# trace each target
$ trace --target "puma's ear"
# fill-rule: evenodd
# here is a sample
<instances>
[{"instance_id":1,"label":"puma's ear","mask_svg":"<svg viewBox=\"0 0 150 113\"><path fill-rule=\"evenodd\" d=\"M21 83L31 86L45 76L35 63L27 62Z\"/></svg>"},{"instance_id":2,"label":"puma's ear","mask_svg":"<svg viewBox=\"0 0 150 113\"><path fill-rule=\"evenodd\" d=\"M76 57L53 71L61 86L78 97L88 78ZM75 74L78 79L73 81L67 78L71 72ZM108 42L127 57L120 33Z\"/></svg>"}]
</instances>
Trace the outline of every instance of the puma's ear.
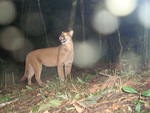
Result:
<instances>
[{"instance_id":1,"label":"puma's ear","mask_svg":"<svg viewBox=\"0 0 150 113\"><path fill-rule=\"evenodd\" d=\"M72 37L74 32L75 31L71 30L69 31L69 32Z\"/></svg>"}]
</instances>

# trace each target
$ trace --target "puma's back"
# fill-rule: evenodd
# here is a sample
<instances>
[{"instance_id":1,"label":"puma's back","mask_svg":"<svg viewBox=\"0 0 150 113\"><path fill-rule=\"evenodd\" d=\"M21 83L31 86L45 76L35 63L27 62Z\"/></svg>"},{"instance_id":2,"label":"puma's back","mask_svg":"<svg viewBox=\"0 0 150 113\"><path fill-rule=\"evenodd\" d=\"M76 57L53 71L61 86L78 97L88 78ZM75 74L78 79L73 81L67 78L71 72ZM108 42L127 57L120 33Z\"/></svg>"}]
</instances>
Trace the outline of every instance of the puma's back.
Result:
<instances>
[{"instance_id":1,"label":"puma's back","mask_svg":"<svg viewBox=\"0 0 150 113\"><path fill-rule=\"evenodd\" d=\"M54 47L50 48L45 48L36 50L31 52L27 55L26 59L28 59L30 63L36 63L34 61L35 59L40 63L46 66L57 66L57 62L58 52L59 48L57 47Z\"/></svg>"}]
</instances>

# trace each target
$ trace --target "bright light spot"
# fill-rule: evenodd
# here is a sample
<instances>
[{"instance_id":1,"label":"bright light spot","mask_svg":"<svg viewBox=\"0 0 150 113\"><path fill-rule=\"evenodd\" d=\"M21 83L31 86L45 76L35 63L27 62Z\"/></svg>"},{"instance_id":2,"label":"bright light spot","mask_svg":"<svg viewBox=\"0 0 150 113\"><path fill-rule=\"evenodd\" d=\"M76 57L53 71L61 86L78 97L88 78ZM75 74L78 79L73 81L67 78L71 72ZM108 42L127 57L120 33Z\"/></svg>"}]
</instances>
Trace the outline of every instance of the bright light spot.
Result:
<instances>
[{"instance_id":1,"label":"bright light spot","mask_svg":"<svg viewBox=\"0 0 150 113\"><path fill-rule=\"evenodd\" d=\"M133 9L135 9L137 4L137 0L105 0L107 8L108 8L111 13L117 16L125 16L129 14L135 10Z\"/></svg>"},{"instance_id":2,"label":"bright light spot","mask_svg":"<svg viewBox=\"0 0 150 113\"><path fill-rule=\"evenodd\" d=\"M22 23L22 27L29 35L34 36L39 36L43 34L44 34L44 30L43 21L42 22L41 17L39 13L28 13L30 14L25 14L25 17L21 20L23 24Z\"/></svg>"},{"instance_id":3,"label":"bright light spot","mask_svg":"<svg viewBox=\"0 0 150 113\"><path fill-rule=\"evenodd\" d=\"M101 50L99 46L96 42L89 41L87 42L76 43L74 47L75 47L75 58L74 63L76 66L84 68L87 67L94 65L100 58L101 56Z\"/></svg>"},{"instance_id":4,"label":"bright light spot","mask_svg":"<svg viewBox=\"0 0 150 113\"><path fill-rule=\"evenodd\" d=\"M138 14L139 19L142 25L146 27L146 28L150 28L150 1L146 1L148 2L144 2L140 7Z\"/></svg>"},{"instance_id":5,"label":"bright light spot","mask_svg":"<svg viewBox=\"0 0 150 113\"><path fill-rule=\"evenodd\" d=\"M118 19L114 16L112 15L108 12L104 10L100 11L98 11L96 12L94 17L93 20L93 26L97 32L98 31L99 33L106 34L110 34L116 31L116 29L118 29L119 24Z\"/></svg>"},{"instance_id":6,"label":"bright light spot","mask_svg":"<svg viewBox=\"0 0 150 113\"><path fill-rule=\"evenodd\" d=\"M11 26L12 27L8 27L3 30L0 35L1 39L0 37L0 43L3 48L7 50L13 51L23 48L24 44L24 35L18 28Z\"/></svg>"},{"instance_id":7,"label":"bright light spot","mask_svg":"<svg viewBox=\"0 0 150 113\"><path fill-rule=\"evenodd\" d=\"M16 15L16 11L14 3L11 1L5 0L7 1L2 0L1 2L0 0L0 23L1 25L5 25L9 24L15 19Z\"/></svg>"}]
</instances>

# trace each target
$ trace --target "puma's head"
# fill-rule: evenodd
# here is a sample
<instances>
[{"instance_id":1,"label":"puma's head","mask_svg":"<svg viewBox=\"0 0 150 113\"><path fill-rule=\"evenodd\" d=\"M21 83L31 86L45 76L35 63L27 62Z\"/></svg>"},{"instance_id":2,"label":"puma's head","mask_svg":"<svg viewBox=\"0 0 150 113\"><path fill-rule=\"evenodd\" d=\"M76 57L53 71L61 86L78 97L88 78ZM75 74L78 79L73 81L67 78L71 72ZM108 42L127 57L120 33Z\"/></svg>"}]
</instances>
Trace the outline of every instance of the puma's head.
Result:
<instances>
[{"instance_id":1,"label":"puma's head","mask_svg":"<svg viewBox=\"0 0 150 113\"><path fill-rule=\"evenodd\" d=\"M72 40L73 32L75 31L72 30L68 32L62 32L59 38L59 39L62 45L63 44L67 43Z\"/></svg>"}]
</instances>

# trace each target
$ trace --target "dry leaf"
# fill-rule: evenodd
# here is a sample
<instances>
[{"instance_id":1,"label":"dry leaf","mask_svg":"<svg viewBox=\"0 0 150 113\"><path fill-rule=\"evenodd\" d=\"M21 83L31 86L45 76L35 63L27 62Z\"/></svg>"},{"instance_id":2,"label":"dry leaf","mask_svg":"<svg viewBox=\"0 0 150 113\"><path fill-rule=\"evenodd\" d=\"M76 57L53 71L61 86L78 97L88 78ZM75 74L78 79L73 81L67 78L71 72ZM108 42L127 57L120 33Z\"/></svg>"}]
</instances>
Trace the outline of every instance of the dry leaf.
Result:
<instances>
[{"instance_id":1,"label":"dry leaf","mask_svg":"<svg viewBox=\"0 0 150 113\"><path fill-rule=\"evenodd\" d=\"M73 104L73 105L78 113L82 113L84 110L85 109L76 104Z\"/></svg>"}]
</instances>

